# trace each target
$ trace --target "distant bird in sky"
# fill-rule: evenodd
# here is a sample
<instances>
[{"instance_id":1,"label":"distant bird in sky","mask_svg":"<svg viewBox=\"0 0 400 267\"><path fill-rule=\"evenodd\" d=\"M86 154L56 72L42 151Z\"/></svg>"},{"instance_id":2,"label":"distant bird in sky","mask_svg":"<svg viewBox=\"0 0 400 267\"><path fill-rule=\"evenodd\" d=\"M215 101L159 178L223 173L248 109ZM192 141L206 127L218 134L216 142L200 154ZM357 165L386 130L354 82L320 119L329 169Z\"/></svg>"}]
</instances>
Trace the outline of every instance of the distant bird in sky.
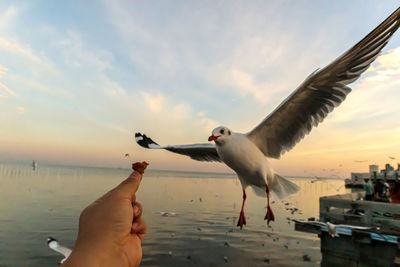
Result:
<instances>
[{"instance_id":1,"label":"distant bird in sky","mask_svg":"<svg viewBox=\"0 0 400 267\"><path fill-rule=\"evenodd\" d=\"M356 160L353 162L359 163L363 163L369 161L367 160Z\"/></svg>"},{"instance_id":2,"label":"distant bird in sky","mask_svg":"<svg viewBox=\"0 0 400 267\"><path fill-rule=\"evenodd\" d=\"M241 211L237 225L242 228L246 223L244 212L244 206L246 198L245 188L250 185L258 195L267 196L267 212L265 218L267 222L274 221L274 216L270 207L270 192L281 199L298 191L298 186L274 172L266 157L278 159L284 153L292 148L330 113L336 107L342 103L351 90L347 85L357 80L360 76L378 56L383 47L387 44L394 32L398 29L400 21L400 7L370 33L354 46L323 69L318 69L309 75L304 82L255 128L247 133L237 133L226 127L222 126L215 128L208 140L215 143L207 143L184 145L176 145L160 146L150 138L140 133L135 134L136 142L143 147L153 149L165 149L172 152L186 155L196 160L203 161L216 161L223 162L236 172L243 188L243 198Z\"/></svg>"},{"instance_id":3,"label":"distant bird in sky","mask_svg":"<svg viewBox=\"0 0 400 267\"><path fill-rule=\"evenodd\" d=\"M390 156L389 157L391 160L395 160L397 158Z\"/></svg>"},{"instance_id":4,"label":"distant bird in sky","mask_svg":"<svg viewBox=\"0 0 400 267\"><path fill-rule=\"evenodd\" d=\"M72 250L66 247L60 245L58 241L58 240L55 239L51 237L48 237L47 241L49 248L63 255L65 257L60 261L60 265L61 264L66 261L70 254L71 254Z\"/></svg>"}]
</instances>

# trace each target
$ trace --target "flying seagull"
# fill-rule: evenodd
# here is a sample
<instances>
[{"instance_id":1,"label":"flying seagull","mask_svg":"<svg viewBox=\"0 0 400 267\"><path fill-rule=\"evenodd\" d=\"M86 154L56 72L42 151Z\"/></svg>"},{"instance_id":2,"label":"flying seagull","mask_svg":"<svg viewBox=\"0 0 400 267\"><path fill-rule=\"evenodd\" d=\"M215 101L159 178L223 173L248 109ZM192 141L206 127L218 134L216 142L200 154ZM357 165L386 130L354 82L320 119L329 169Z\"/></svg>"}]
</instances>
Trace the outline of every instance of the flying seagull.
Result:
<instances>
[{"instance_id":1,"label":"flying seagull","mask_svg":"<svg viewBox=\"0 0 400 267\"><path fill-rule=\"evenodd\" d=\"M51 237L48 237L47 241L49 248L63 255L64 257L60 262L61 265L64 261L66 261L70 254L71 254L72 250L66 247L60 245L57 240Z\"/></svg>"},{"instance_id":2,"label":"flying seagull","mask_svg":"<svg viewBox=\"0 0 400 267\"><path fill-rule=\"evenodd\" d=\"M354 160L354 162L359 163L363 163L369 161L367 160Z\"/></svg>"},{"instance_id":3,"label":"flying seagull","mask_svg":"<svg viewBox=\"0 0 400 267\"><path fill-rule=\"evenodd\" d=\"M136 142L143 147L153 149L165 149L172 152L188 156L195 160L204 161L216 161L223 162L236 172L243 188L243 198L242 207L237 225L241 227L246 223L244 212L244 205L246 198L245 188L250 185L258 195L267 196L268 205L265 219L269 222L275 219L269 204L270 193L282 198L298 191L298 187L293 183L275 173L266 157L279 159L281 155L292 148L328 115L332 110L343 102L352 89L348 85L357 80L360 76L378 56L383 47L387 44L394 32L398 29L400 21L400 7L377 27L353 47L324 68L318 69L308 76L303 83L254 129L247 133L237 133L224 126L215 128L208 140L215 143L205 143L185 145L176 145L160 146L150 138L140 133L135 134Z\"/></svg>"}]
</instances>

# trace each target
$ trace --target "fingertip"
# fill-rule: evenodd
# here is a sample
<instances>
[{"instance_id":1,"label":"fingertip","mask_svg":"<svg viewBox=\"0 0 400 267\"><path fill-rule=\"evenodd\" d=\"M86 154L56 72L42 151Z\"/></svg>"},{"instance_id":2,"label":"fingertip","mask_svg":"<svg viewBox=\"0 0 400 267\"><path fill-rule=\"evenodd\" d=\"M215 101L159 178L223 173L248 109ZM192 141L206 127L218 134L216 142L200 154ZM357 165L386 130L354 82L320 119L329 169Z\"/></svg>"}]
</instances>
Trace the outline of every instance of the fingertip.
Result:
<instances>
[{"instance_id":1,"label":"fingertip","mask_svg":"<svg viewBox=\"0 0 400 267\"><path fill-rule=\"evenodd\" d=\"M142 177L142 174L136 171L133 171L128 178L128 179L132 179L136 181L140 181Z\"/></svg>"},{"instance_id":2,"label":"fingertip","mask_svg":"<svg viewBox=\"0 0 400 267\"><path fill-rule=\"evenodd\" d=\"M139 187L142 175L137 172L134 172L130 174L130 176L123 181L114 189L114 193L116 193L126 197L128 197L132 199L134 198L134 195L137 191Z\"/></svg>"}]
</instances>

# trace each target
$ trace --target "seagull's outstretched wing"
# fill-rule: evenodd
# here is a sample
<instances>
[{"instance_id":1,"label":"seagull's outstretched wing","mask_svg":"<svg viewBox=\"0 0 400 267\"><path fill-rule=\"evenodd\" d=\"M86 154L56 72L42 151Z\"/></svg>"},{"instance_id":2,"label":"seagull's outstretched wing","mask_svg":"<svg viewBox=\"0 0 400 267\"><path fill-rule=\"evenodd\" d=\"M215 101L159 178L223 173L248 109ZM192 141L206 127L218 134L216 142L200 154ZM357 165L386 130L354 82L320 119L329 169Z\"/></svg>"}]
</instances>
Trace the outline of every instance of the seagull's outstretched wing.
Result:
<instances>
[{"instance_id":1,"label":"seagull's outstretched wing","mask_svg":"<svg viewBox=\"0 0 400 267\"><path fill-rule=\"evenodd\" d=\"M309 221L299 220L293 219L292 221L305 224L309 224L319 226L326 226L328 225L324 222L318 221Z\"/></svg>"},{"instance_id":2,"label":"seagull's outstretched wing","mask_svg":"<svg viewBox=\"0 0 400 267\"><path fill-rule=\"evenodd\" d=\"M145 135L140 133L135 133L135 139L138 144L143 147L153 149L164 149L176 153L188 156L195 160L202 161L217 161L221 162L222 161L219 156L216 150L215 144L211 143L196 144L186 145L176 145L160 146L150 138Z\"/></svg>"},{"instance_id":3,"label":"seagull's outstretched wing","mask_svg":"<svg viewBox=\"0 0 400 267\"><path fill-rule=\"evenodd\" d=\"M343 101L351 90L347 85L357 80L360 76L376 58L382 49L388 42L394 32L398 29L400 21L400 7L383 22L363 39L353 47L323 69L314 72L287 98L265 119L255 128L248 135L249 139L253 141L263 152L266 156L274 158L279 158L284 152L288 151L307 134L310 132L313 126L317 126L329 113Z\"/></svg>"},{"instance_id":4,"label":"seagull's outstretched wing","mask_svg":"<svg viewBox=\"0 0 400 267\"><path fill-rule=\"evenodd\" d=\"M339 224L334 226L344 228L346 228L360 230L370 230L377 229L377 227L371 227L363 226L349 225Z\"/></svg>"}]
</instances>

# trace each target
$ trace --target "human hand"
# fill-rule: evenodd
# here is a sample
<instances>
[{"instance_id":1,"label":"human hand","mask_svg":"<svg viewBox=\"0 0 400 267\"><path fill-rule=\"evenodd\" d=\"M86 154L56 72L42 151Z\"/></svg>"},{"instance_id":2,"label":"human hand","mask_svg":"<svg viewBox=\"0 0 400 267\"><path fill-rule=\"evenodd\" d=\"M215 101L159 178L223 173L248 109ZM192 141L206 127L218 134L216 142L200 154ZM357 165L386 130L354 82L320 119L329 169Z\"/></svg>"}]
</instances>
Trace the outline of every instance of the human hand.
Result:
<instances>
[{"instance_id":1,"label":"human hand","mask_svg":"<svg viewBox=\"0 0 400 267\"><path fill-rule=\"evenodd\" d=\"M139 172L134 171L127 179L83 210L80 216L79 223L79 232L75 247L69 257L62 265L63 267L70 266L138 266L142 258L142 250L141 246L146 230L146 225L144 221L141 217L142 211L142 206L136 200L135 194L138 189L142 176Z\"/></svg>"}]
</instances>

